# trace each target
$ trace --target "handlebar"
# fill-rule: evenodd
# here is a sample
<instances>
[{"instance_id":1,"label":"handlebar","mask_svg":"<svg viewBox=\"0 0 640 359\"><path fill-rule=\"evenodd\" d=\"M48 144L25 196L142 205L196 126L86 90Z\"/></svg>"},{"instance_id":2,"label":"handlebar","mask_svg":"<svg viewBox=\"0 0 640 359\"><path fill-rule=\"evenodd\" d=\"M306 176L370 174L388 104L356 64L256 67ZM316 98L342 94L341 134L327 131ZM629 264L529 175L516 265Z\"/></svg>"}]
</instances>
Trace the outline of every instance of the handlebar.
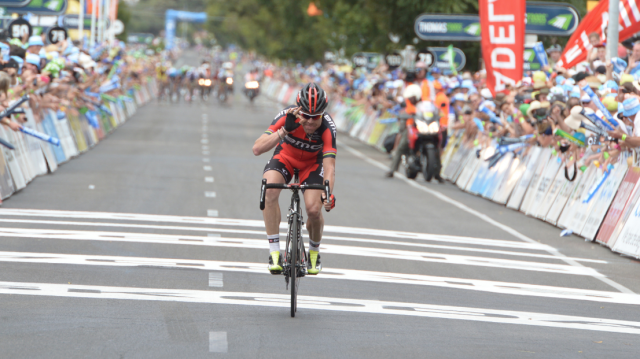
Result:
<instances>
[{"instance_id":1,"label":"handlebar","mask_svg":"<svg viewBox=\"0 0 640 359\"><path fill-rule=\"evenodd\" d=\"M276 189L289 189L293 191L310 189L311 190L324 190L326 198L329 199L331 194L330 193L330 188L329 181L325 179L324 185L312 184L288 184L278 183L268 184L266 179L262 179L261 191L260 196L260 209L264 210L265 206L265 202L266 190L271 188Z\"/></svg>"}]
</instances>

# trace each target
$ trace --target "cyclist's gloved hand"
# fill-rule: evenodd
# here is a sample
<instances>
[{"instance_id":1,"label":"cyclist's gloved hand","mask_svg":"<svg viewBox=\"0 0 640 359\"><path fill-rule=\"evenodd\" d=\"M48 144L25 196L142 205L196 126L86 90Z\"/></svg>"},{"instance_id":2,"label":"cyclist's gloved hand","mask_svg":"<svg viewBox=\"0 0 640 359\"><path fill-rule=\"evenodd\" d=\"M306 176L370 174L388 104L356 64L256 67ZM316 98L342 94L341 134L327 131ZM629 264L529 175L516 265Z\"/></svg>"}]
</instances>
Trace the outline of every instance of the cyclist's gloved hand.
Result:
<instances>
[{"instance_id":1,"label":"cyclist's gloved hand","mask_svg":"<svg viewBox=\"0 0 640 359\"><path fill-rule=\"evenodd\" d=\"M324 195L323 193L321 196L322 203L325 204L325 209L328 211L335 208L335 197L332 193L330 196L331 203L330 208L327 208L326 197L325 193Z\"/></svg>"},{"instance_id":2,"label":"cyclist's gloved hand","mask_svg":"<svg viewBox=\"0 0 640 359\"><path fill-rule=\"evenodd\" d=\"M287 114L285 123L284 128L286 132L290 133L295 130L300 126L300 124L295 122L297 117L296 116L296 115L291 112L288 112Z\"/></svg>"}]
</instances>

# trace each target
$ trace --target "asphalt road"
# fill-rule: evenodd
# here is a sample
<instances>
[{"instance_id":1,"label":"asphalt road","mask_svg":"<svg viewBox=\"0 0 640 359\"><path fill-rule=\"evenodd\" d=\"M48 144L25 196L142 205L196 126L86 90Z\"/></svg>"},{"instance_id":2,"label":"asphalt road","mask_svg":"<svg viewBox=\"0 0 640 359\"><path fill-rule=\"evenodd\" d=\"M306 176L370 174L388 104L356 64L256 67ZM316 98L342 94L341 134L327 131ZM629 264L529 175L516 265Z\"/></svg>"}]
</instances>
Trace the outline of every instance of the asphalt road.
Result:
<instances>
[{"instance_id":1,"label":"asphalt road","mask_svg":"<svg viewBox=\"0 0 640 359\"><path fill-rule=\"evenodd\" d=\"M0 212L0 358L204 358L213 357L398 358L637 358L640 351L640 296L639 263L575 237L561 238L557 228L458 190L455 186L383 178L388 157L339 133L335 211L324 215L327 225L321 248L324 270L319 276L302 278L297 318L289 317L289 299L282 276L271 276L266 269L268 250L258 205L259 181L268 156L254 157L250 147L270 123L279 108L262 96L252 105L238 92L231 103L151 104L89 152L60 167L55 174L41 177L3 203ZM284 213L289 197L284 193L280 204Z\"/></svg>"}]
</instances>

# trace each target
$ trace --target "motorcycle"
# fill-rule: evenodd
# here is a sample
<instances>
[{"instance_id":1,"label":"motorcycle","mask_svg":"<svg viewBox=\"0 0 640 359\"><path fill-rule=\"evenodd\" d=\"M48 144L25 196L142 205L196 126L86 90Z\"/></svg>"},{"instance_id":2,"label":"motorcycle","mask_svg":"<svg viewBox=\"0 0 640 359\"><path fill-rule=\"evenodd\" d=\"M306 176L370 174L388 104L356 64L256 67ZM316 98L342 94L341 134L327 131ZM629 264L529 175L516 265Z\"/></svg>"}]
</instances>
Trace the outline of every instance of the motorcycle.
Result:
<instances>
[{"instance_id":1,"label":"motorcycle","mask_svg":"<svg viewBox=\"0 0 640 359\"><path fill-rule=\"evenodd\" d=\"M198 79L198 83L202 100L206 100L211 91L212 82L211 79L202 77Z\"/></svg>"},{"instance_id":2,"label":"motorcycle","mask_svg":"<svg viewBox=\"0 0 640 359\"><path fill-rule=\"evenodd\" d=\"M253 102L254 98L258 96L259 90L260 85L258 81L249 81L245 83L245 95L249 98L250 102Z\"/></svg>"},{"instance_id":3,"label":"motorcycle","mask_svg":"<svg viewBox=\"0 0 640 359\"><path fill-rule=\"evenodd\" d=\"M408 128L408 136L410 144L410 149L409 153L405 158L405 174L407 178L415 179L420 171L428 183L434 178L441 182L440 172L441 170L441 164L439 148L439 136L440 128L438 115L425 116L418 114L414 115L400 115L399 118L413 118L415 123L415 128L412 127Z\"/></svg>"},{"instance_id":4,"label":"motorcycle","mask_svg":"<svg viewBox=\"0 0 640 359\"><path fill-rule=\"evenodd\" d=\"M222 103L226 102L227 98L228 100L228 95L233 92L233 85L234 81L232 77L221 78L220 88L218 92L218 100Z\"/></svg>"}]
</instances>

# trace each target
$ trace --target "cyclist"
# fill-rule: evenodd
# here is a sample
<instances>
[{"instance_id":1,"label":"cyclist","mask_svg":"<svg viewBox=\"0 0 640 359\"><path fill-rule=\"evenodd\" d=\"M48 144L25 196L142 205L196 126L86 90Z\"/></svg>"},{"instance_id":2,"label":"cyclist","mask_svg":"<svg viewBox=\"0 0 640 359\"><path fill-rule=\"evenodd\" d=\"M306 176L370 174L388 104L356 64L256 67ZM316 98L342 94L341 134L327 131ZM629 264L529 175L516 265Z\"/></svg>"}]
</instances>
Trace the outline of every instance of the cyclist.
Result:
<instances>
[{"instance_id":1,"label":"cyclist","mask_svg":"<svg viewBox=\"0 0 640 359\"><path fill-rule=\"evenodd\" d=\"M290 183L295 169L299 170L301 184L323 184L325 179L329 181L332 193L335 179L336 127L330 115L324 112L328 104L326 93L315 83L309 83L297 94L296 105L285 108L277 115L266 132L257 139L253 147L253 154L258 156L276 147L273 157L268 161L263 174L268 183ZM321 211L322 204L327 211L335 207L335 195L326 200L323 191L309 190L304 192L304 199L307 217L306 225L309 235L309 251L308 256L310 264L307 274L316 275L321 269L319 249L324 223ZM263 214L270 248L269 269L272 274L280 274L282 270L279 241L279 228L281 217L278 199L281 189L268 189L265 198L265 207Z\"/></svg>"}]
</instances>

